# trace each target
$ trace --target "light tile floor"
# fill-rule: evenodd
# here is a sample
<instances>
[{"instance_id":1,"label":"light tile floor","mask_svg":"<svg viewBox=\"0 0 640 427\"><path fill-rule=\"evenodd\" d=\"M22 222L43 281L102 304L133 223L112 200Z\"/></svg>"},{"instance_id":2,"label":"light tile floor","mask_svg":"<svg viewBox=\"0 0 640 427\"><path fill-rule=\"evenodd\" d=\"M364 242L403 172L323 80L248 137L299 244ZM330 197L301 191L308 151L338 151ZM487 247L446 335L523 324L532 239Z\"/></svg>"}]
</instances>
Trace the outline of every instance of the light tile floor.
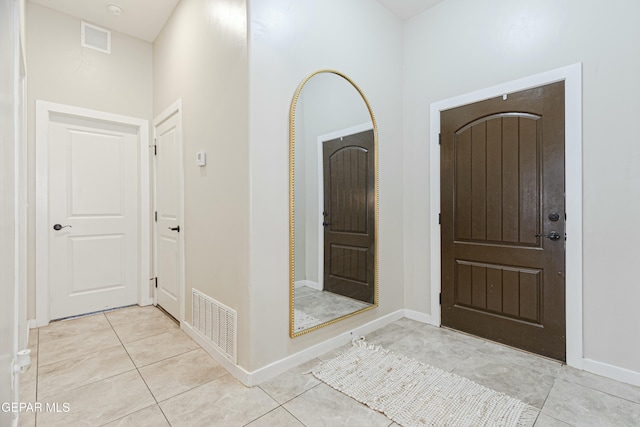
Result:
<instances>
[{"instance_id":1,"label":"light tile floor","mask_svg":"<svg viewBox=\"0 0 640 427\"><path fill-rule=\"evenodd\" d=\"M391 420L318 381L308 372L317 364L347 349L343 347L304 364L256 387L247 388L234 378L161 312L153 307L131 307L119 310L52 324L44 328L31 331L32 369L21 378L21 401L57 405L59 412L26 412L21 415L21 426L130 426L134 427L187 426L224 426L279 427L298 426L398 427ZM481 384L524 401L541 410L536 422L537 427L574 426L640 426L640 388L621 383L567 367L555 362L452 331L432 327L404 318L368 335L367 340L419 360L466 377Z\"/></svg>"}]
</instances>

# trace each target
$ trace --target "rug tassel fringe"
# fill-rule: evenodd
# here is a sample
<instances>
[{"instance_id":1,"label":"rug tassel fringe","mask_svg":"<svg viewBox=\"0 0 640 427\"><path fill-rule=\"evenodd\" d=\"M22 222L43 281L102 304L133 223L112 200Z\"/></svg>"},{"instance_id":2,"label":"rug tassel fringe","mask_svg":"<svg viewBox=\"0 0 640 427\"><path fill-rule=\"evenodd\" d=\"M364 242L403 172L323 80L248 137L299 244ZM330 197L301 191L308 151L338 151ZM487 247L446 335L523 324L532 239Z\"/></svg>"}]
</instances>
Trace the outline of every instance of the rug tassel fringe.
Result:
<instances>
[{"instance_id":1,"label":"rug tassel fringe","mask_svg":"<svg viewBox=\"0 0 640 427\"><path fill-rule=\"evenodd\" d=\"M385 353L385 354L389 352L389 350L385 349L381 346L371 343L367 342L365 336L360 336L352 339L352 344L354 347L363 348L374 351L380 353Z\"/></svg>"},{"instance_id":2,"label":"rug tassel fringe","mask_svg":"<svg viewBox=\"0 0 640 427\"><path fill-rule=\"evenodd\" d=\"M523 410L517 423L517 427L532 427L534 424L540 412L532 407L528 406L523 409Z\"/></svg>"},{"instance_id":3,"label":"rug tassel fringe","mask_svg":"<svg viewBox=\"0 0 640 427\"><path fill-rule=\"evenodd\" d=\"M352 339L352 345L355 346L361 347L364 345L362 344L366 344L366 338L363 336L357 336Z\"/></svg>"}]
</instances>

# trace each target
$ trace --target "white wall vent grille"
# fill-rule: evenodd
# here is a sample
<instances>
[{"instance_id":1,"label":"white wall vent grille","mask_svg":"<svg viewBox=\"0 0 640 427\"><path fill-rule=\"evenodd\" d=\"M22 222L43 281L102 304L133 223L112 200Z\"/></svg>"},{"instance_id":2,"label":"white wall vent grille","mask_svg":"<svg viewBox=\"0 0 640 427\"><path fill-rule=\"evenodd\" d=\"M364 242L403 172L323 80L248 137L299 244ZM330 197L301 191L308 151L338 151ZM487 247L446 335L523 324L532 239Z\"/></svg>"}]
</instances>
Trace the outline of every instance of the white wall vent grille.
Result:
<instances>
[{"instance_id":1,"label":"white wall vent grille","mask_svg":"<svg viewBox=\"0 0 640 427\"><path fill-rule=\"evenodd\" d=\"M85 22L81 22L81 46L93 49L104 53L111 54L111 31L89 24Z\"/></svg>"},{"instance_id":2,"label":"white wall vent grille","mask_svg":"<svg viewBox=\"0 0 640 427\"><path fill-rule=\"evenodd\" d=\"M237 312L212 298L195 289L192 289L192 324L195 330L199 332L230 360L235 364L237 359L237 338L236 334L237 328Z\"/></svg>"}]
</instances>

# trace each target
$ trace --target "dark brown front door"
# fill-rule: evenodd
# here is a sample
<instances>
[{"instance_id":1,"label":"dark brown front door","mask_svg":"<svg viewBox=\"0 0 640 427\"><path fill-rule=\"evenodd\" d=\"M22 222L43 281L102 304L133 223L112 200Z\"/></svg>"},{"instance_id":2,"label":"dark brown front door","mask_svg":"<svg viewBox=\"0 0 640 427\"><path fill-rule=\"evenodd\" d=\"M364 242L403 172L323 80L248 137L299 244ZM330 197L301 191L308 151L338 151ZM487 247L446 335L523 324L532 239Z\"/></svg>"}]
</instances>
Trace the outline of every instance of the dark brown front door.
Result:
<instances>
[{"instance_id":1,"label":"dark brown front door","mask_svg":"<svg viewBox=\"0 0 640 427\"><path fill-rule=\"evenodd\" d=\"M565 236L564 165L564 81L544 86L448 110L441 113L441 216L442 252L442 325L560 360L565 360Z\"/></svg>"},{"instance_id":2,"label":"dark brown front door","mask_svg":"<svg viewBox=\"0 0 640 427\"><path fill-rule=\"evenodd\" d=\"M374 255L375 233L375 183L374 134L372 130L332 140L323 143L324 195L324 289L345 296L369 303L374 303Z\"/></svg>"}]
</instances>

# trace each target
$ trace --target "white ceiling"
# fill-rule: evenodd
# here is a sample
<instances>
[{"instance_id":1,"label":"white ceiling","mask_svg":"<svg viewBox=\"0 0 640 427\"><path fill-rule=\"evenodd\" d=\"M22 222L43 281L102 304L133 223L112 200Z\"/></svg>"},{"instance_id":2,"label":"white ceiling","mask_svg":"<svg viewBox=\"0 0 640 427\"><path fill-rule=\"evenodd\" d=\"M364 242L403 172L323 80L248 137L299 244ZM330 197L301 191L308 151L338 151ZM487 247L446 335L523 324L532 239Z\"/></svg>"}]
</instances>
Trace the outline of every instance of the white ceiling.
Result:
<instances>
[{"instance_id":1,"label":"white ceiling","mask_svg":"<svg viewBox=\"0 0 640 427\"><path fill-rule=\"evenodd\" d=\"M153 42L170 16L179 0L29 0L32 2L53 9L99 26L133 36L149 42ZM384 6L405 21L444 0L377 0ZM123 12L119 17L110 13L106 7L110 4L115 4L121 7Z\"/></svg>"},{"instance_id":2,"label":"white ceiling","mask_svg":"<svg viewBox=\"0 0 640 427\"><path fill-rule=\"evenodd\" d=\"M168 19L179 0L29 0L32 2L67 14L96 25L133 36L149 42L153 42ZM119 16L112 15L107 9L108 4L116 4L123 9L123 13Z\"/></svg>"},{"instance_id":3,"label":"white ceiling","mask_svg":"<svg viewBox=\"0 0 640 427\"><path fill-rule=\"evenodd\" d=\"M383 5L403 20L409 19L421 13L444 0L377 0Z\"/></svg>"}]
</instances>

